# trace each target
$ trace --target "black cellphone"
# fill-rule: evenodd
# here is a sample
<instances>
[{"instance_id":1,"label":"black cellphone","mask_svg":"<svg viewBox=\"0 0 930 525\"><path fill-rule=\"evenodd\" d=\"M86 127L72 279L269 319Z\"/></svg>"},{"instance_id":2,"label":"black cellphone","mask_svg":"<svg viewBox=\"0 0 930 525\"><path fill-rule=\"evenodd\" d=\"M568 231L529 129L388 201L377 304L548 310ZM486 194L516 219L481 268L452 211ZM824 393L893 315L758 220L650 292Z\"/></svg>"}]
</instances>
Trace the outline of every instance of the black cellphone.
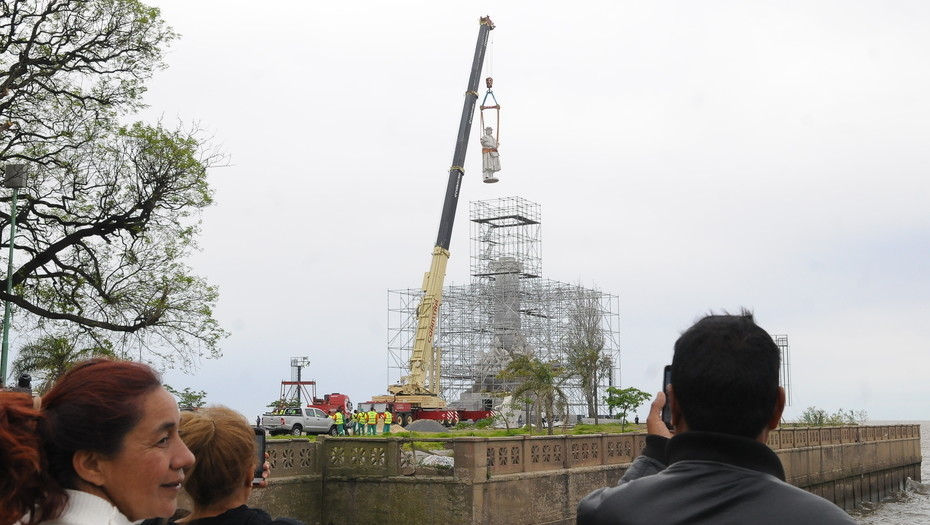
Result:
<instances>
[{"instance_id":1,"label":"black cellphone","mask_svg":"<svg viewBox=\"0 0 930 525\"><path fill-rule=\"evenodd\" d=\"M671 385L671 372L672 368L671 365L665 365L663 373L663 379L662 392L666 395L665 403L662 409L661 416L662 420L669 430L674 430L671 421L671 414L670 401L667 388L670 383Z\"/></svg>"},{"instance_id":2,"label":"black cellphone","mask_svg":"<svg viewBox=\"0 0 930 525\"><path fill-rule=\"evenodd\" d=\"M260 427L253 427L255 434L255 441L257 453L257 462L253 476L253 484L260 484L263 480L264 465L266 460L266 433L264 429Z\"/></svg>"}]
</instances>

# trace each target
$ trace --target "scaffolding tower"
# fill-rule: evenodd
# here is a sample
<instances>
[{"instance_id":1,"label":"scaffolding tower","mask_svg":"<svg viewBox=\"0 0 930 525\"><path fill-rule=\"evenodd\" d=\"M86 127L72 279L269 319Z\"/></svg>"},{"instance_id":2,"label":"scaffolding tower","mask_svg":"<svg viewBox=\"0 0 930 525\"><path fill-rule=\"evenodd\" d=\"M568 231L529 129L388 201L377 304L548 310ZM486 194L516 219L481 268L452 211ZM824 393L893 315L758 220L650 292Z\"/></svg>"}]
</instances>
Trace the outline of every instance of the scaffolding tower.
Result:
<instances>
[{"instance_id":1,"label":"scaffolding tower","mask_svg":"<svg viewBox=\"0 0 930 525\"><path fill-rule=\"evenodd\" d=\"M474 410L498 405L502 398L494 394L511 390L513 386L497 377L515 355L530 355L558 367L567 368L572 349L582 346L598 347L607 361L606 368L597 380L597 394L591 408L577 378L568 378L562 387L568 397L567 414L588 416L592 409L602 414L607 412L602 402L606 387L619 384L619 297L597 290L543 278L541 260L541 222L539 205L518 197L471 202L470 217L471 225L470 284L444 287L435 343L441 350L440 394L454 408ZM388 315L389 385L406 375L416 329L416 310L422 295L421 289L389 290Z\"/></svg>"}]
</instances>

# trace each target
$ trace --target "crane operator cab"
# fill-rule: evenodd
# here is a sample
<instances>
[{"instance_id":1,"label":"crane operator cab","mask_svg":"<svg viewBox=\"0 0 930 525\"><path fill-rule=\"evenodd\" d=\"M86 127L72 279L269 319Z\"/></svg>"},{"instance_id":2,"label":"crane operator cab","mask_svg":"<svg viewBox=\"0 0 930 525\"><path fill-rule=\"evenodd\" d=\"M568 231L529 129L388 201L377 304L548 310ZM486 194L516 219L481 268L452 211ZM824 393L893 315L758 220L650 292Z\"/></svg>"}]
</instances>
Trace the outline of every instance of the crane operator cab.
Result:
<instances>
[{"instance_id":1,"label":"crane operator cab","mask_svg":"<svg viewBox=\"0 0 930 525\"><path fill-rule=\"evenodd\" d=\"M492 90L493 78L487 76L486 80L487 90L480 108L481 112L480 115L482 134L480 140L482 147L482 157L483 179L485 183L495 183L499 180L495 174L501 169L498 150L499 142L499 134L500 106ZM493 111L496 119L496 128L485 122L485 111L489 112ZM494 105L487 105L489 96L493 101Z\"/></svg>"}]
</instances>

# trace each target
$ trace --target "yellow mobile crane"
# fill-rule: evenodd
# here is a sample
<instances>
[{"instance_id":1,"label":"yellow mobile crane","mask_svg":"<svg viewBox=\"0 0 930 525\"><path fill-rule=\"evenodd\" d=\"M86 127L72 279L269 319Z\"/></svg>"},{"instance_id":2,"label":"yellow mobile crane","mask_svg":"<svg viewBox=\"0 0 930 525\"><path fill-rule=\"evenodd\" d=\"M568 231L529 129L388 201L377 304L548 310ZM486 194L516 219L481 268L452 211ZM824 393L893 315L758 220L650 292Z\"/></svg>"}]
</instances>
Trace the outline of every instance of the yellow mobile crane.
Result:
<instances>
[{"instance_id":1,"label":"yellow mobile crane","mask_svg":"<svg viewBox=\"0 0 930 525\"><path fill-rule=\"evenodd\" d=\"M475 108L478 97L478 85L490 31L496 28L489 17L481 17L479 33L460 122L452 164L450 170L438 234L429 271L425 274L422 287L424 294L417 310L417 329L409 365L409 374L401 378L399 383L388 387L390 395L373 397L369 403L360 403L360 409L367 409L373 403L378 411L391 410L394 414L395 420L403 426L416 419L432 419L450 423L462 419L479 419L490 416L490 411L448 411L446 401L439 397L440 365L440 350L433 344L447 264L450 255L449 246L464 171L463 167Z\"/></svg>"}]
</instances>

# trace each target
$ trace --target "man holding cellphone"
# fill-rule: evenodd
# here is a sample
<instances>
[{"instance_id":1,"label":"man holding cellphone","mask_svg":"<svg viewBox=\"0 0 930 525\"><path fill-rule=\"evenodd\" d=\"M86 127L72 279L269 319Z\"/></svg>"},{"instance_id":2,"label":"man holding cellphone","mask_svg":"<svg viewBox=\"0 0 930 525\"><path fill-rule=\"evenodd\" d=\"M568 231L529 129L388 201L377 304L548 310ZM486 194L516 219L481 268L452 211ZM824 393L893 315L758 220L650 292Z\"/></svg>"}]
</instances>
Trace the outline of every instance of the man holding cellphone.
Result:
<instances>
[{"instance_id":1,"label":"man holding cellphone","mask_svg":"<svg viewBox=\"0 0 930 525\"><path fill-rule=\"evenodd\" d=\"M855 524L851 517L829 501L786 483L783 468L777 455L766 446L767 434L778 425L785 403L785 391L779 385L780 352L768 333L756 324L751 313L745 310L738 315L710 315L701 319L681 335L675 343L670 382L666 393L659 392L652 404L647 421L647 443L642 455L637 458L615 487L597 489L582 499L577 512L577 525L624 524L684 524L703 523L726 524ZM672 431L667 428L661 416L667 393Z\"/></svg>"}]
</instances>

